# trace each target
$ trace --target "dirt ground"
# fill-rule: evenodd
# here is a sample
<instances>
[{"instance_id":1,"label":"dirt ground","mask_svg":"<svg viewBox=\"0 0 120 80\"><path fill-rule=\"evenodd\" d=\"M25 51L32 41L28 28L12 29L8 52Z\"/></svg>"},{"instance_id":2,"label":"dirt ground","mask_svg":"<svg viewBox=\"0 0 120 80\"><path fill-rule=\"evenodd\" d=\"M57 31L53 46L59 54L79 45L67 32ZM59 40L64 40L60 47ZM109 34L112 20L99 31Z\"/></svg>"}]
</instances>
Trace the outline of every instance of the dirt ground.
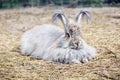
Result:
<instances>
[{"instance_id":1,"label":"dirt ground","mask_svg":"<svg viewBox=\"0 0 120 80\"><path fill-rule=\"evenodd\" d=\"M46 61L36 59L32 57L28 56L22 56L20 53L20 44L19 42L22 34L27 30L28 30L37 25L46 24L51 24L51 17L54 12L59 9L46 7L44 8L34 8L18 9L4 10L0 10L0 80L120 80L120 8L87 8L92 14L92 20L90 24L83 24L81 29L82 33L83 36L86 41L97 49L98 56L96 57L92 60L85 63L77 64L72 64L74 63L68 64L63 64ZM85 9L83 8L75 8L71 9L65 8L61 8L61 10L65 12L69 17L74 18L76 13L82 9Z\"/></svg>"}]
</instances>

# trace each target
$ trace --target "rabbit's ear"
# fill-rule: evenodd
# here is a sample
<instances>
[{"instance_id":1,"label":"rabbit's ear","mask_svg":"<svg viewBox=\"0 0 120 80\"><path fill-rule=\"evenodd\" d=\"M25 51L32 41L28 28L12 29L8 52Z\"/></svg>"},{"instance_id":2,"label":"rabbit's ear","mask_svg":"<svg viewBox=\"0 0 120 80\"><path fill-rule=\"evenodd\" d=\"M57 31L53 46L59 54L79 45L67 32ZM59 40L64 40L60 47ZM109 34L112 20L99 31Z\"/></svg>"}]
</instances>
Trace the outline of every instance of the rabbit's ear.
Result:
<instances>
[{"instance_id":1,"label":"rabbit's ear","mask_svg":"<svg viewBox=\"0 0 120 80\"><path fill-rule=\"evenodd\" d=\"M64 25L65 34L67 34L67 30L66 29L68 23L68 19L67 16L61 11L60 10L56 11L53 15L52 20L53 24L57 25L57 22L58 18L62 21L63 27Z\"/></svg>"},{"instance_id":2,"label":"rabbit's ear","mask_svg":"<svg viewBox=\"0 0 120 80\"><path fill-rule=\"evenodd\" d=\"M87 23L89 23L91 19L91 13L90 12L85 10L81 10L80 13L79 11L75 18L75 21L79 24L81 24L82 20L82 18L85 14L87 18Z\"/></svg>"}]
</instances>

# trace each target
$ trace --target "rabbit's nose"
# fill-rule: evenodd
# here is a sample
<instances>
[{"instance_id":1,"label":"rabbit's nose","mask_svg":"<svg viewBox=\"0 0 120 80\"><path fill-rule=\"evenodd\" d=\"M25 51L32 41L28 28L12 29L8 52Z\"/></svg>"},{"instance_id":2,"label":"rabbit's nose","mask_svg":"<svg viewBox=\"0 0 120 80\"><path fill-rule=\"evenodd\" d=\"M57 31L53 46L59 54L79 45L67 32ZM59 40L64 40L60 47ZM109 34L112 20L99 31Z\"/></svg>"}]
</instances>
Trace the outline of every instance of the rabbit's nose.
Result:
<instances>
[{"instance_id":1,"label":"rabbit's nose","mask_svg":"<svg viewBox=\"0 0 120 80\"><path fill-rule=\"evenodd\" d=\"M77 41L79 42L76 42L74 46L76 47L74 48L78 50L83 48L83 46L82 41Z\"/></svg>"},{"instance_id":2,"label":"rabbit's nose","mask_svg":"<svg viewBox=\"0 0 120 80\"><path fill-rule=\"evenodd\" d=\"M77 42L75 43L74 44L74 49L78 50L79 48L79 43Z\"/></svg>"}]
</instances>

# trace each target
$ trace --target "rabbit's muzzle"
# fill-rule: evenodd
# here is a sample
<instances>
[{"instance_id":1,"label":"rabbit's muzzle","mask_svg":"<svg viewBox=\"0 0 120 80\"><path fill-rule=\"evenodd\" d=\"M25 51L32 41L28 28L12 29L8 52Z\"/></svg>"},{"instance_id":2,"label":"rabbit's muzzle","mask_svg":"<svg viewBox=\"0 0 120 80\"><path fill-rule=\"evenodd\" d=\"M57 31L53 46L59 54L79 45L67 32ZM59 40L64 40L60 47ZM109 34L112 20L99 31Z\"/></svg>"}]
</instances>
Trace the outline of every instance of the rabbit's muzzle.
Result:
<instances>
[{"instance_id":1,"label":"rabbit's muzzle","mask_svg":"<svg viewBox=\"0 0 120 80\"><path fill-rule=\"evenodd\" d=\"M72 38L69 45L71 49L75 49L78 50L83 48L83 44L82 40L73 38L73 40Z\"/></svg>"}]
</instances>

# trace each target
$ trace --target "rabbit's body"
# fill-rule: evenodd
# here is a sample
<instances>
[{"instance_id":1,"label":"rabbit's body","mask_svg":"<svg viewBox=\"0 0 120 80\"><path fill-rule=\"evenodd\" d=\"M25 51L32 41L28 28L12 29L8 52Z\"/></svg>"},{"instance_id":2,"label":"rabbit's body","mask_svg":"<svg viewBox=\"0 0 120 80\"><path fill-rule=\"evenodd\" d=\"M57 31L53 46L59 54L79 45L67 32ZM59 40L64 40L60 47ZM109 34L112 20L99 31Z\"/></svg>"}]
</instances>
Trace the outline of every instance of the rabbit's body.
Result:
<instances>
[{"instance_id":1,"label":"rabbit's body","mask_svg":"<svg viewBox=\"0 0 120 80\"><path fill-rule=\"evenodd\" d=\"M94 48L90 46L84 41L80 35L80 28L76 24L78 23L72 24L69 23L69 24L65 30L65 31L59 27L57 26L48 24L34 27L33 29L29 30L23 34L21 41L21 51L23 55L30 55L40 59L52 61L64 63L72 63L70 62L78 63L90 60L91 59L96 56L96 52L95 48ZM63 15L61 12L55 14L55 18L57 14L59 17ZM64 28L66 27L65 25ZM62 20L62 17L61 18Z\"/></svg>"},{"instance_id":2,"label":"rabbit's body","mask_svg":"<svg viewBox=\"0 0 120 80\"><path fill-rule=\"evenodd\" d=\"M37 58L43 59L46 60L55 61L59 62L68 63L73 62L78 63L85 60L89 60L93 58L94 56L95 58L96 53L95 49L92 47L88 45L83 41L85 40L82 40L84 44L84 48L79 50L72 49L68 48L64 48L63 46L65 42L63 41L65 41L63 35L64 35L64 31L60 28L56 26L52 25L42 25L40 26L34 27L34 28L28 31L22 36L21 43L22 54L27 55L31 55Z\"/></svg>"}]
</instances>

